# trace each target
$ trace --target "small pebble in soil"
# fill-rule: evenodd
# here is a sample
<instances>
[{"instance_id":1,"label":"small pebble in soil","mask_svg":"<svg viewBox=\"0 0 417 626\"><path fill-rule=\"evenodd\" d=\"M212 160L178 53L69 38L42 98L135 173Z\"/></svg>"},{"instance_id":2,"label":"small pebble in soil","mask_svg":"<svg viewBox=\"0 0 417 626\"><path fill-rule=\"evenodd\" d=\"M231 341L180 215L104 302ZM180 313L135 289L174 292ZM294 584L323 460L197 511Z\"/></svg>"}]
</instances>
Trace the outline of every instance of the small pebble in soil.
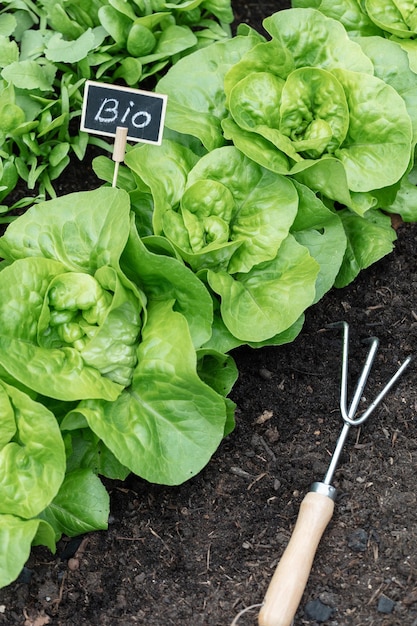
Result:
<instances>
[{"instance_id":1,"label":"small pebble in soil","mask_svg":"<svg viewBox=\"0 0 417 626\"><path fill-rule=\"evenodd\" d=\"M354 531L348 536L347 541L348 545L352 551L357 552L365 552L367 548L368 534L364 529L359 528Z\"/></svg>"},{"instance_id":2,"label":"small pebble in soil","mask_svg":"<svg viewBox=\"0 0 417 626\"><path fill-rule=\"evenodd\" d=\"M378 607L377 605L378 612L386 614L390 614L394 610L395 604L393 600L388 597L384 595L381 595L378 601Z\"/></svg>"},{"instance_id":3,"label":"small pebble in soil","mask_svg":"<svg viewBox=\"0 0 417 626\"><path fill-rule=\"evenodd\" d=\"M314 620L319 623L322 623L326 621L332 616L333 612L333 608L326 605L319 599L314 600L310 601L306 604L304 609L306 616L310 619Z\"/></svg>"},{"instance_id":4,"label":"small pebble in soil","mask_svg":"<svg viewBox=\"0 0 417 626\"><path fill-rule=\"evenodd\" d=\"M79 569L79 564L80 566L79 560L78 558L70 557L72 558L68 559L68 567L70 571L75 571Z\"/></svg>"},{"instance_id":5,"label":"small pebble in soil","mask_svg":"<svg viewBox=\"0 0 417 626\"><path fill-rule=\"evenodd\" d=\"M267 380L271 380L273 376L273 375L271 371L264 367L259 370L260 377L261 376L263 379Z\"/></svg>"},{"instance_id":6,"label":"small pebble in soil","mask_svg":"<svg viewBox=\"0 0 417 626\"><path fill-rule=\"evenodd\" d=\"M340 602L340 597L336 594L328 591L324 591L319 594L319 598L322 603L333 608L335 608Z\"/></svg>"}]
</instances>

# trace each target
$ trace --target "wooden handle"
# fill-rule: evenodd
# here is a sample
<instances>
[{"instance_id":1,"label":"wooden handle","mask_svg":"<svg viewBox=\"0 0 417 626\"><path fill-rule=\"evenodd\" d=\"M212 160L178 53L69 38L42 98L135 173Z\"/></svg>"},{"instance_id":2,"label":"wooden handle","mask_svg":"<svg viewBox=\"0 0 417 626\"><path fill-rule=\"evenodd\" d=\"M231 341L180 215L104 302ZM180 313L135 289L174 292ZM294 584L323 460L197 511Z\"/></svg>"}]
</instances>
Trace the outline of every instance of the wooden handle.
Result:
<instances>
[{"instance_id":1,"label":"wooden handle","mask_svg":"<svg viewBox=\"0 0 417 626\"><path fill-rule=\"evenodd\" d=\"M333 515L334 507L334 501L328 496L314 492L308 492L301 504L296 524L289 543L275 571L265 596L264 603L260 611L258 620L259 626L290 626L301 600L309 575L317 548L323 533Z\"/></svg>"}]
</instances>

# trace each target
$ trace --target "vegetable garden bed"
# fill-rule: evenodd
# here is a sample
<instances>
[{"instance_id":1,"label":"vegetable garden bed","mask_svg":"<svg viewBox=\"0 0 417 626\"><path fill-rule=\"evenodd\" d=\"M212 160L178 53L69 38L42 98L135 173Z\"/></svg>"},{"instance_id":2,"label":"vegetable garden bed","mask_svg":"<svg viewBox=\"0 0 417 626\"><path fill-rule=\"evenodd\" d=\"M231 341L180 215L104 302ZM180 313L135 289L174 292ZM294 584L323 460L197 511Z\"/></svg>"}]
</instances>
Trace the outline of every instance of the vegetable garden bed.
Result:
<instances>
[{"instance_id":1,"label":"vegetable garden bed","mask_svg":"<svg viewBox=\"0 0 417 626\"><path fill-rule=\"evenodd\" d=\"M18 580L0 591L0 623L34 625L148 624L154 626L225 626L244 607L261 601L278 558L287 543L302 499L312 482L322 478L340 428L338 405L341 337L325 330L326 324L345 318L352 330L351 365L353 376L360 368L364 351L360 339L376 334L382 342L364 402L369 402L404 358L416 350L417 325L416 274L416 224L399 223L394 251L361 273L350 286L332 290L306 311L305 327L291 344L254 349L243 346L232 350L240 375L229 396L236 404L236 428L222 442L207 466L195 477L179 486L158 486L131 474L125 481L104 479L110 498L111 512L108 530L92 532L74 540L60 539L55 557L45 548L35 548ZM415 364L361 431L353 433L334 481L340 492L335 515L323 539L295 624L324 623L335 626L417 624L417 564L414 559L417 540L415 474L417 455ZM59 195L97 187L97 180L86 159L82 166L74 162L59 180ZM284 7L284 3L235 3L235 17L259 29L263 18ZM254 613L244 616L238 623L255 624Z\"/></svg>"}]
</instances>

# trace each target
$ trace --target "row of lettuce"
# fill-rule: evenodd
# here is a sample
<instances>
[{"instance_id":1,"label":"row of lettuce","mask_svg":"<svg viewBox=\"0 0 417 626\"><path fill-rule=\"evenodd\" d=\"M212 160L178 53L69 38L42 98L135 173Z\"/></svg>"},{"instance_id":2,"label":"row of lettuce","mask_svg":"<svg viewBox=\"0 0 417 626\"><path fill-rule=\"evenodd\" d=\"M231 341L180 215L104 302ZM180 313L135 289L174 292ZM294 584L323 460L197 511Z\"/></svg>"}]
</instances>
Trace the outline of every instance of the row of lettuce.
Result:
<instances>
[{"instance_id":1,"label":"row of lettuce","mask_svg":"<svg viewBox=\"0 0 417 626\"><path fill-rule=\"evenodd\" d=\"M16 579L33 545L44 544L52 550L63 533L71 536L106 527L110 501L99 476L122 480L131 472L151 482L173 485L191 478L203 468L234 425L234 405L229 396L238 374L231 350L239 346L277 346L294 340L302 328L305 311L332 288L348 285L361 271L390 252L396 237L389 214L398 213L405 222L417 221L414 158L417 129L417 81L406 46L384 34L349 33L342 21L323 14L316 6L283 10L263 20L267 37L242 24L236 35L200 48L177 60L156 85L156 91L169 95L163 145L140 144L129 147L113 188L114 163L104 155L95 159L93 168L104 183L95 190L77 192L35 204L9 225L0 242L0 383L2 422L0 433L0 587Z\"/></svg>"}]
</instances>

